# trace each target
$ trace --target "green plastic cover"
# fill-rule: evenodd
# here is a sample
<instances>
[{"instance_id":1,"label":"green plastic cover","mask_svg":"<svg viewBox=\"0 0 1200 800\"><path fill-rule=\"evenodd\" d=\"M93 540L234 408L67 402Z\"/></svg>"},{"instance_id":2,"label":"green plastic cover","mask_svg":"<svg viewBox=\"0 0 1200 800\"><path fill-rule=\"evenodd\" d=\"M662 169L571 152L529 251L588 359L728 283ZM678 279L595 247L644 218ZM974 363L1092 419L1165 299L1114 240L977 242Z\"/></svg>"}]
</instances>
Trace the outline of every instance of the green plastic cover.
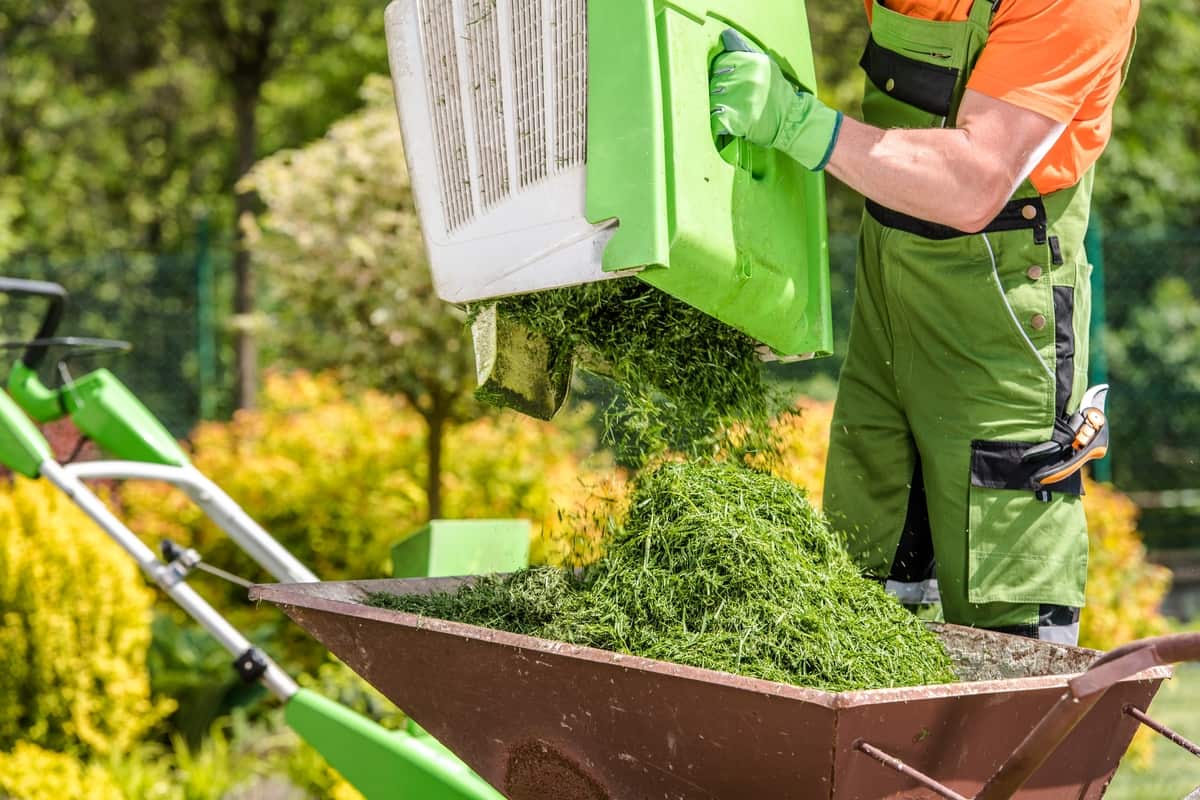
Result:
<instances>
[{"instance_id":1,"label":"green plastic cover","mask_svg":"<svg viewBox=\"0 0 1200 800\"><path fill-rule=\"evenodd\" d=\"M587 213L594 224L615 218L621 224L603 254L606 272L645 268L637 277L767 344L780 356L819 356L832 352L826 213L823 174L810 172L780 153L735 140L719 152L709 124L708 68L726 28L734 27L774 57L798 84L815 91L816 80L805 6L798 0L609 0L588 3L589 76Z\"/></svg>"},{"instance_id":2,"label":"green plastic cover","mask_svg":"<svg viewBox=\"0 0 1200 800\"><path fill-rule=\"evenodd\" d=\"M129 390L122 382L105 368L87 374L62 389L64 403L71 418L79 429L90 438L106 453L120 459L176 466L188 464L188 459L174 438L159 421Z\"/></svg>"},{"instance_id":3,"label":"green plastic cover","mask_svg":"<svg viewBox=\"0 0 1200 800\"><path fill-rule=\"evenodd\" d=\"M528 566L531 531L530 522L523 520L434 520L392 548L393 577L401 578L434 577L451 577L512 572Z\"/></svg>"},{"instance_id":4,"label":"green plastic cover","mask_svg":"<svg viewBox=\"0 0 1200 800\"><path fill-rule=\"evenodd\" d=\"M40 477L40 467L44 462L53 458L52 451L46 439L32 422L8 394L0 390L0 463L17 473L30 478Z\"/></svg>"}]
</instances>

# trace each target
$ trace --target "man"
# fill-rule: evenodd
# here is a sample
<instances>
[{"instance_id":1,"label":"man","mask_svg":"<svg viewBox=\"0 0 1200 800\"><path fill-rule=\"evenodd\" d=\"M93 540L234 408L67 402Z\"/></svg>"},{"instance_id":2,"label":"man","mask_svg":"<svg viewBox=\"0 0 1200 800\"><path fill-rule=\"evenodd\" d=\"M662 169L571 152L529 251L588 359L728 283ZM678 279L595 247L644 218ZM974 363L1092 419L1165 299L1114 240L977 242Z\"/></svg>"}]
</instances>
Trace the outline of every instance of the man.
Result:
<instances>
[{"instance_id":1,"label":"man","mask_svg":"<svg viewBox=\"0 0 1200 800\"><path fill-rule=\"evenodd\" d=\"M864 569L909 601L919 602L935 567L946 621L1071 643L1077 642L1079 609L1083 606L1088 544L1079 471L1057 469L1067 460L1075 467L1100 450L1076 451L1073 444L1086 387L1090 268L1083 253L1094 164L1110 137L1112 109L1130 53L1138 0L868 0L870 35L861 63L867 75L863 122L843 117L803 89L796 91L771 59L727 31L726 52L714 59L711 84L714 123L719 131L782 150L810 169L825 169L868 198L860 239L855 307L847 358L841 375L828 464L824 507Z\"/></svg>"}]
</instances>

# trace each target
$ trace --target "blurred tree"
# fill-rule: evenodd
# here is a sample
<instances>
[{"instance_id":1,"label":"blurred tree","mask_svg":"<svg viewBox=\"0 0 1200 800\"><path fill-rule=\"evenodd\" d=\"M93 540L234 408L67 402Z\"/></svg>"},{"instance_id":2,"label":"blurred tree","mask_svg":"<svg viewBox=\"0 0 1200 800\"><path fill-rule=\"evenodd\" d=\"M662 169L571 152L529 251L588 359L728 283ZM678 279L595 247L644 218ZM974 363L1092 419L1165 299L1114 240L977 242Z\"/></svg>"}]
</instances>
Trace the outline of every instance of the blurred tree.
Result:
<instances>
[{"instance_id":1,"label":"blurred tree","mask_svg":"<svg viewBox=\"0 0 1200 800\"><path fill-rule=\"evenodd\" d=\"M184 51L193 51L216 71L233 104L235 154L233 164L235 218L238 222L234 256L235 372L235 403L239 408L252 407L257 393L258 358L253 321L256 308L256 293L250 255L242 237L240 221L254 212L254 197L248 185L236 182L250 171L260 154L260 108L266 83L292 59L313 57L340 43L362 25L360 18L383 16L375 3L351 3L340 0L310 0L300 3L282 0L175 0L173 4L180 33L179 41ZM372 25L382 46L382 25ZM119 5L127 0L102 0Z\"/></svg>"},{"instance_id":2,"label":"blurred tree","mask_svg":"<svg viewBox=\"0 0 1200 800\"><path fill-rule=\"evenodd\" d=\"M285 360L314 370L334 369L352 383L403 396L419 411L427 427L427 497L430 517L440 516L443 445L448 427L480 413L470 394L475 384L471 349L466 339L462 314L435 295L421 240L390 84L379 76L363 84L364 109L333 125L327 136L299 150L281 152L260 162L240 187L259 192L269 211L250 229L252 248L266 270L276 297L275 334Z\"/></svg>"},{"instance_id":3,"label":"blurred tree","mask_svg":"<svg viewBox=\"0 0 1200 800\"><path fill-rule=\"evenodd\" d=\"M168 0L150 5L136 0L11 0L0 9L0 255L63 260L114 250L174 251L190 246L197 214L206 211L228 231L237 231L236 218L254 210L253 196L233 190L237 181L262 154L309 140L359 104L357 89L364 75L386 68L382 4L366 0L315 0L298 4L275 0ZM250 261L239 241L234 266L237 287L234 293L239 400L252 403L255 385L254 290Z\"/></svg>"},{"instance_id":4,"label":"blurred tree","mask_svg":"<svg viewBox=\"0 0 1200 800\"><path fill-rule=\"evenodd\" d=\"M168 43L161 16L153 9L116 15L110 1L58 0L59 13L26 25L16 44L0 52L0 132L6 144L0 151L4 191L17 210L10 218L10 244L5 253L32 258L68 258L117 249L173 247L189 241L193 210L221 191L220 124L202 111L213 104L214 84L196 63L168 55L178 51Z\"/></svg>"},{"instance_id":5,"label":"blurred tree","mask_svg":"<svg viewBox=\"0 0 1200 800\"><path fill-rule=\"evenodd\" d=\"M1115 110L1113 139L1097 170L1096 206L1110 230L1200 225L1200 183L1194 179L1200 171L1200 119L1195 112L1200 105L1200 83L1194 78L1200 69L1200 0L1143 0L1138 23L1138 40L1127 81Z\"/></svg>"},{"instance_id":6,"label":"blurred tree","mask_svg":"<svg viewBox=\"0 0 1200 800\"><path fill-rule=\"evenodd\" d=\"M1113 398L1114 418L1131 423L1113 427L1114 452L1121 455L1114 460L1115 480L1121 486L1153 489L1200 486L1200 466L1197 462L1196 444L1200 437L1200 365L1195 358L1200 349L1200 300L1191 286L1180 277L1163 278L1154 289L1149 302L1132 311L1124 327L1109 333L1108 344L1112 373L1122 376L1120 386Z\"/></svg>"}]
</instances>

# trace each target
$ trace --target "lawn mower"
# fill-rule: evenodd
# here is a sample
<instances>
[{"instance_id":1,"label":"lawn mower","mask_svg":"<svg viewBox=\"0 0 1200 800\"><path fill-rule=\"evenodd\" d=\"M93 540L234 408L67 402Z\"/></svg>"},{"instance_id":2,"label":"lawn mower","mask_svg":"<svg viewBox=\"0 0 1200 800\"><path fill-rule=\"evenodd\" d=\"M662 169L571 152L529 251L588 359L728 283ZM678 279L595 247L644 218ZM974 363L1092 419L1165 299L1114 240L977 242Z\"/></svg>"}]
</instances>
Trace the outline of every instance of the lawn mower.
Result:
<instances>
[{"instance_id":1,"label":"lawn mower","mask_svg":"<svg viewBox=\"0 0 1200 800\"><path fill-rule=\"evenodd\" d=\"M187 583L188 576L204 563L196 550L166 543L162 559L140 540L84 482L95 480L159 480L182 490L268 574L283 582L316 583L316 577L211 480L199 472L170 433L115 375L103 368L73 377L66 364L72 355L129 347L124 341L55 336L67 298L66 290L54 283L0 278L0 294L46 300L46 311L35 337L22 344L24 351L9 373L8 394L0 392L0 463L22 476L50 481L93 520L138 563L144 573L233 656L233 669L246 683L259 683L284 704L286 722L369 800L496 800L501 796L420 727L395 732L311 690L305 689L233 626ZM61 464L55 460L48 442L29 417L41 424L67 417L112 460ZM65 353L57 365L63 384L55 389L45 385L37 373L52 348Z\"/></svg>"}]
</instances>

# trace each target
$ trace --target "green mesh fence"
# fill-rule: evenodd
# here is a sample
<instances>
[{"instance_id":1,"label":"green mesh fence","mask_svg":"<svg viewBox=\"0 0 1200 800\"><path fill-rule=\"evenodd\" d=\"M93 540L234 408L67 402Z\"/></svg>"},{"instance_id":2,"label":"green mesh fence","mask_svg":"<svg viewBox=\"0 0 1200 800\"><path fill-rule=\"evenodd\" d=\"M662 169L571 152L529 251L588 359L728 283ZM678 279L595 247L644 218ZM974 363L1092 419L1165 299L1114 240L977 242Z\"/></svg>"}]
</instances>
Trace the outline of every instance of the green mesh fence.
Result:
<instances>
[{"instance_id":1,"label":"green mesh fence","mask_svg":"<svg viewBox=\"0 0 1200 800\"><path fill-rule=\"evenodd\" d=\"M1128 231L1109 232L1104 241L1106 300L1107 309L1105 350L1108 360L1113 426L1112 476L1115 484L1132 495L1143 509L1142 526L1152 547L1167 549L1200 547L1200 229L1157 234Z\"/></svg>"},{"instance_id":2,"label":"green mesh fence","mask_svg":"<svg viewBox=\"0 0 1200 800\"><path fill-rule=\"evenodd\" d=\"M228 251L211 254L196 251L172 254L130 252L67 260L29 259L9 262L0 267L0 273L8 277L56 281L66 288L71 295L58 335L110 338L129 341L134 347L129 353L69 354L65 348L53 348L42 371L47 385L60 385L63 369L76 373L103 366L117 374L176 435L184 436L203 415L213 416L229 410L227 341L220 320L228 318L228 291L223 278L228 272ZM34 336L45 307L41 300L0 297L0 337L6 342L20 342ZM13 361L21 351L9 348L2 356Z\"/></svg>"}]
</instances>

